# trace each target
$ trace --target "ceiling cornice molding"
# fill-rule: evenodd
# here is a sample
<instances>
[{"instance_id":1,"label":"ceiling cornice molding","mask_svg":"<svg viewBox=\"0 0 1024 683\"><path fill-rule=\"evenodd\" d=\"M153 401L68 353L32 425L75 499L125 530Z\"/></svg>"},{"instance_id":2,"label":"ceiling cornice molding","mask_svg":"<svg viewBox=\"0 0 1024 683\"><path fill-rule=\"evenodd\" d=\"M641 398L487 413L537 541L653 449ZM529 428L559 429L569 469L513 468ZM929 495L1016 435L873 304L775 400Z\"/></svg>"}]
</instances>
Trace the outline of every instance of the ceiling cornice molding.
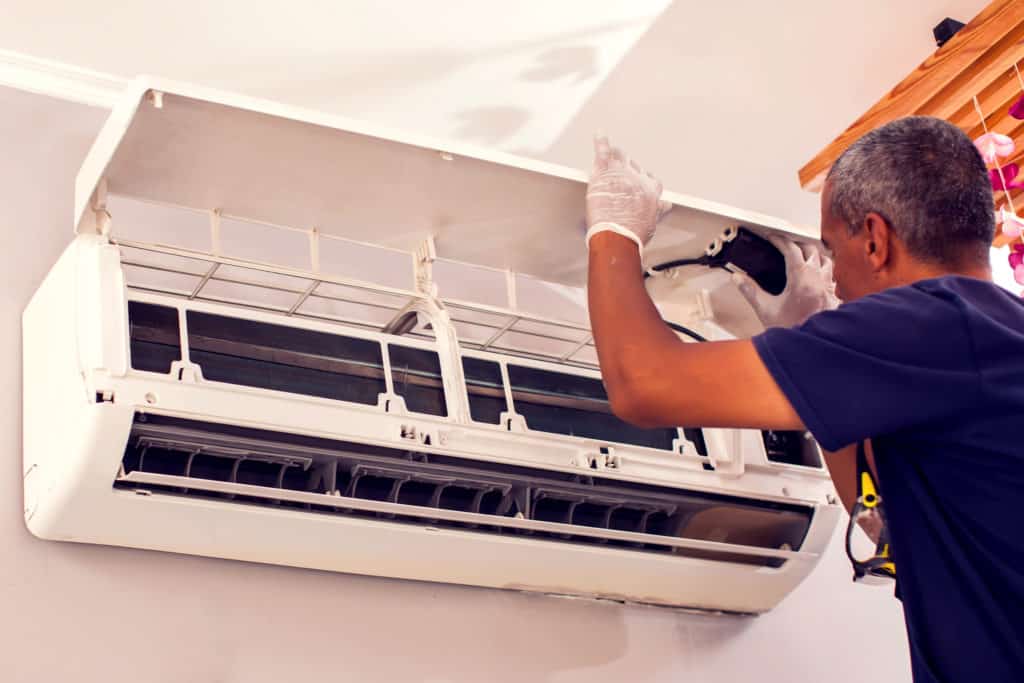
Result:
<instances>
[{"instance_id":1,"label":"ceiling cornice molding","mask_svg":"<svg viewBox=\"0 0 1024 683\"><path fill-rule=\"evenodd\" d=\"M96 107L111 108L128 83L129 79L10 51L0 50L0 85Z\"/></svg>"}]
</instances>

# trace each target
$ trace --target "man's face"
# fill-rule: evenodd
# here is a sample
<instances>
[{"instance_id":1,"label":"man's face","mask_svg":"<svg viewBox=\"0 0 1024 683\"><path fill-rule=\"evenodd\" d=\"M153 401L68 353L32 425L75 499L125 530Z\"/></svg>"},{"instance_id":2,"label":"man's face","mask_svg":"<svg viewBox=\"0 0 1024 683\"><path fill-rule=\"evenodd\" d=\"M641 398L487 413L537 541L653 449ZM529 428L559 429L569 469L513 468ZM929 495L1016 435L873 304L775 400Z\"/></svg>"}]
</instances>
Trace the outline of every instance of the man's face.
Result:
<instances>
[{"instance_id":1,"label":"man's face","mask_svg":"<svg viewBox=\"0 0 1024 683\"><path fill-rule=\"evenodd\" d=\"M843 301L850 301L879 290L874 284L873 271L868 260L865 245L867 231L862 228L856 234L851 236L845 223L831 213L831 183L826 181L821 197L821 234L822 242L833 261L834 275L837 296Z\"/></svg>"}]
</instances>

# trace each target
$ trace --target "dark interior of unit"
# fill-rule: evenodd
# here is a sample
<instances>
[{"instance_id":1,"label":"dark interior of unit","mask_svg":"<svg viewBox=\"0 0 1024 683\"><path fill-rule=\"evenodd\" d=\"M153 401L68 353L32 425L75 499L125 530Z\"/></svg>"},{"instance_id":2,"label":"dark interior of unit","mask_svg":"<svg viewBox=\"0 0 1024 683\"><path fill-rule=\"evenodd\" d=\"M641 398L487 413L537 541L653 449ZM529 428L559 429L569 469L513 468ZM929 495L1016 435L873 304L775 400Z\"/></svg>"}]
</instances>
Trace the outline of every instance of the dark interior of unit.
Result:
<instances>
[{"instance_id":1,"label":"dark interior of unit","mask_svg":"<svg viewBox=\"0 0 1024 683\"><path fill-rule=\"evenodd\" d=\"M377 341L196 311L187 311L186 323L190 360L201 367L203 377L208 380L371 405L377 405L379 395L386 391L382 347ZM139 302L129 302L132 367L139 370L167 373L171 371L171 362L182 358L177 308ZM433 351L389 343L394 391L403 397L409 411L442 416L447 414L438 355Z\"/></svg>"},{"instance_id":2,"label":"dark interior of unit","mask_svg":"<svg viewBox=\"0 0 1024 683\"><path fill-rule=\"evenodd\" d=\"M625 422L612 414L604 384L598 379L511 364L507 367L515 411L524 417L528 427L535 430L631 444L670 451L678 432L676 428L656 429L642 429Z\"/></svg>"},{"instance_id":3,"label":"dark interior of unit","mask_svg":"<svg viewBox=\"0 0 1024 683\"><path fill-rule=\"evenodd\" d=\"M613 415L601 380L571 374L533 368L509 363L507 367L515 411L524 418L528 427L533 430L662 449L671 450L677 434L677 429L645 429L634 427ZM501 412L511 412L507 405L505 386L499 363L465 355L463 363L471 414L475 421L499 424Z\"/></svg>"},{"instance_id":4,"label":"dark interior of unit","mask_svg":"<svg viewBox=\"0 0 1024 683\"><path fill-rule=\"evenodd\" d=\"M800 549L812 517L811 507L698 492L469 459L139 413L136 418L123 460L124 473L147 472L196 479L192 487L139 484L118 479L114 486L182 496L198 496L242 503L297 508L313 513L381 518L400 522L470 529L483 533L521 535L550 540L602 544L639 551L669 553L770 566L781 566L782 560L735 553L674 548L657 543L599 539L576 534L502 527L500 518L521 518L569 525L771 548ZM449 521L393 512L370 512L345 508L344 497L475 513L494 519L494 523ZM257 496L203 490L203 480L247 484L263 488ZM316 503L283 500L281 490L327 494Z\"/></svg>"},{"instance_id":5,"label":"dark interior of unit","mask_svg":"<svg viewBox=\"0 0 1024 683\"><path fill-rule=\"evenodd\" d=\"M434 351L392 344L388 346L394 392L404 398L407 409L413 412L441 416L447 416L439 355Z\"/></svg>"},{"instance_id":6,"label":"dark interior of unit","mask_svg":"<svg viewBox=\"0 0 1024 683\"><path fill-rule=\"evenodd\" d=\"M201 367L204 378L209 380L372 405L378 403L378 396L386 390L382 350L376 341L189 310L186 315L190 360Z\"/></svg>"},{"instance_id":7,"label":"dark interior of unit","mask_svg":"<svg viewBox=\"0 0 1024 683\"><path fill-rule=\"evenodd\" d=\"M501 413L509 411L506 398L504 383L499 363L493 361L466 356L462 358L463 371L467 388L469 406L472 419L477 422L495 424L500 424Z\"/></svg>"},{"instance_id":8,"label":"dark interior of unit","mask_svg":"<svg viewBox=\"0 0 1024 683\"><path fill-rule=\"evenodd\" d=\"M767 430L762 432L762 436L768 460L773 462L810 467L821 468L823 463L816 443L809 433L805 431L777 431Z\"/></svg>"},{"instance_id":9,"label":"dark interior of unit","mask_svg":"<svg viewBox=\"0 0 1024 683\"><path fill-rule=\"evenodd\" d=\"M170 307L130 301L128 306L130 333L130 351L132 368L149 372L170 373L172 362L182 360L178 309Z\"/></svg>"},{"instance_id":10,"label":"dark interior of unit","mask_svg":"<svg viewBox=\"0 0 1024 683\"><path fill-rule=\"evenodd\" d=\"M371 405L386 391L382 345L378 341L196 311L186 311L186 332L191 362L200 366L204 379L215 381ZM606 391L600 379L507 363L508 393L499 362L465 355L462 360L472 420L500 425L502 413L511 412L506 397L510 393L515 410L532 430L672 451L678 432L675 428L643 429L626 423L611 412ZM131 364L136 370L170 373L173 361L182 360L181 333L177 308L134 301L129 303ZM448 415L439 355L435 351L389 342L387 346L394 392L403 397L408 411L429 415ZM767 431L763 433L769 461L812 467L822 467L816 444L803 432ZM708 454L702 431L698 428L685 428L684 434L700 457Z\"/></svg>"},{"instance_id":11,"label":"dark interior of unit","mask_svg":"<svg viewBox=\"0 0 1024 683\"><path fill-rule=\"evenodd\" d=\"M196 311L187 311L186 326L190 360L201 367L204 378L209 380L372 405L377 405L379 395L386 390L382 347L377 341ZM515 410L525 418L529 429L670 450L677 433L676 429L639 429L612 415L601 380L509 364ZM390 343L388 349L394 391L404 399L408 411L445 417L447 413L439 356L435 351ZM135 369L166 373L171 371L171 362L182 358L177 308L131 301L130 308L132 365ZM499 425L501 412L508 411L504 383L498 362L465 356L463 360L472 419Z\"/></svg>"}]
</instances>

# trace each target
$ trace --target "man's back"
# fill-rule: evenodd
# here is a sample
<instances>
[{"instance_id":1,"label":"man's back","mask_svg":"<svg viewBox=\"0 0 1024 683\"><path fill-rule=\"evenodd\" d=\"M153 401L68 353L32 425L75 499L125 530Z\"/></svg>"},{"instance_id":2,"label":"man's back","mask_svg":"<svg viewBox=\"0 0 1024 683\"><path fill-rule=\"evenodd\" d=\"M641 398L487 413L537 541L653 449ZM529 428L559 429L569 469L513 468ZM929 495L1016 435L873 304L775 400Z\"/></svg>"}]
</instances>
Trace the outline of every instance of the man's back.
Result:
<instances>
[{"instance_id":1,"label":"man's back","mask_svg":"<svg viewBox=\"0 0 1024 683\"><path fill-rule=\"evenodd\" d=\"M1024 630L1024 541L1017 503L1024 488L1024 450L1016 446L1024 413L1024 302L986 281L949 275L881 292L811 318L800 328L770 330L754 340L763 361L813 434L829 451L871 437L891 536L912 651L915 680L1012 680L1024 674L1024 652L1019 634Z\"/></svg>"}]
</instances>

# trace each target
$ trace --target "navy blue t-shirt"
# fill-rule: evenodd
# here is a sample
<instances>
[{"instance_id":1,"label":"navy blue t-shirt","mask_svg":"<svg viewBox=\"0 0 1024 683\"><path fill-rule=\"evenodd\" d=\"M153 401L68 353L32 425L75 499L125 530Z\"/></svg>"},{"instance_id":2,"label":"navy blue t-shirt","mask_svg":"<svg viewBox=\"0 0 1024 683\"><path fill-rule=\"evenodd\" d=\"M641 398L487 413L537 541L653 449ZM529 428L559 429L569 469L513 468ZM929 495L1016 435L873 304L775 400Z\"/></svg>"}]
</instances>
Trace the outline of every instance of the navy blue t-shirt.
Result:
<instances>
[{"instance_id":1,"label":"navy blue t-shirt","mask_svg":"<svg viewBox=\"0 0 1024 683\"><path fill-rule=\"evenodd\" d=\"M989 282L958 276L947 276L877 293L816 315L795 329L773 328L753 339L759 355L809 430L825 449L832 450L871 438L885 506L910 644L914 681L1024 681L1024 301Z\"/></svg>"}]
</instances>

